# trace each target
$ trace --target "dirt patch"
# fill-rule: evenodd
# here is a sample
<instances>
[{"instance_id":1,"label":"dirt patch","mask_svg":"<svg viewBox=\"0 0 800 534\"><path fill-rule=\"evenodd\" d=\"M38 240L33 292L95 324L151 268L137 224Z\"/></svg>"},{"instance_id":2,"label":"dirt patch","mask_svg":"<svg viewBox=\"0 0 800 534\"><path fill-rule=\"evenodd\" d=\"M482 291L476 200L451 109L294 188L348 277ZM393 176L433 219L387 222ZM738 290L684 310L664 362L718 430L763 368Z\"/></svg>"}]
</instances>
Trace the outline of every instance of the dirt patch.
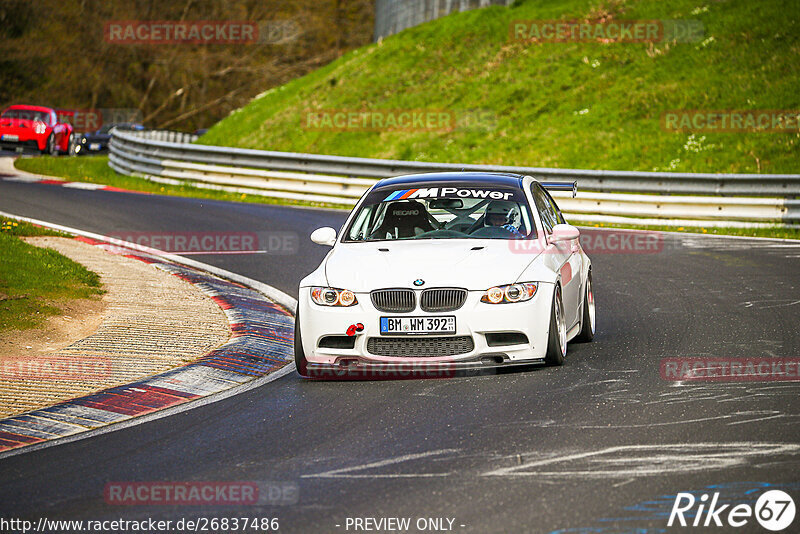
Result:
<instances>
[{"instance_id":1,"label":"dirt patch","mask_svg":"<svg viewBox=\"0 0 800 534\"><path fill-rule=\"evenodd\" d=\"M22 331L7 331L0 334L0 359L29 357L39 354L46 354L63 348L76 341L89 336L97 330L102 321L104 312L107 306L107 300L104 296L87 299L81 299L60 303L51 303L62 310L62 315L49 317L43 326Z\"/></svg>"}]
</instances>

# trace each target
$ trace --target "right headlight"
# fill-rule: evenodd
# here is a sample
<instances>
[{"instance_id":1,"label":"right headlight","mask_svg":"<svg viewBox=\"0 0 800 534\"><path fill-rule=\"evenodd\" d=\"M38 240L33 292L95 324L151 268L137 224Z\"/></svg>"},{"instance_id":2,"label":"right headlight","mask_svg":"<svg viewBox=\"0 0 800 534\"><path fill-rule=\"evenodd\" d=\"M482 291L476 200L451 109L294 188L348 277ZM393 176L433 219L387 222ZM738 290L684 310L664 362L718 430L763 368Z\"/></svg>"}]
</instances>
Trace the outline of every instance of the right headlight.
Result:
<instances>
[{"instance_id":1,"label":"right headlight","mask_svg":"<svg viewBox=\"0 0 800 534\"><path fill-rule=\"evenodd\" d=\"M311 287L311 299L317 304L323 306L337 306L348 307L357 304L357 299L355 295L351 290L328 287Z\"/></svg>"},{"instance_id":2,"label":"right headlight","mask_svg":"<svg viewBox=\"0 0 800 534\"><path fill-rule=\"evenodd\" d=\"M526 283L519 283L493 287L485 291L480 301L491 304L499 304L521 302L530 300L535 295L537 288L537 283L531 282Z\"/></svg>"}]
</instances>

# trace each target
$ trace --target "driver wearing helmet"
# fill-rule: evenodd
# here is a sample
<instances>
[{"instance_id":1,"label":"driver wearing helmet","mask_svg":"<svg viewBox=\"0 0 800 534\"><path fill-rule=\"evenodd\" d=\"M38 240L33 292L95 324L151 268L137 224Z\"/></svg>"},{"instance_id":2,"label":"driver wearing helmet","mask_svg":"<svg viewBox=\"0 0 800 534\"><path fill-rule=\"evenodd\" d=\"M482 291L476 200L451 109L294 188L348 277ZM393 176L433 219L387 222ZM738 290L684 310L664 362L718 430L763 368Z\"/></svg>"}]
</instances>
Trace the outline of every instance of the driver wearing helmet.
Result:
<instances>
[{"instance_id":1,"label":"driver wearing helmet","mask_svg":"<svg viewBox=\"0 0 800 534\"><path fill-rule=\"evenodd\" d=\"M521 232L514 225L516 203L507 201L496 200L489 203L486 208L484 218L484 227L500 227L510 232L516 236L522 236Z\"/></svg>"}]
</instances>

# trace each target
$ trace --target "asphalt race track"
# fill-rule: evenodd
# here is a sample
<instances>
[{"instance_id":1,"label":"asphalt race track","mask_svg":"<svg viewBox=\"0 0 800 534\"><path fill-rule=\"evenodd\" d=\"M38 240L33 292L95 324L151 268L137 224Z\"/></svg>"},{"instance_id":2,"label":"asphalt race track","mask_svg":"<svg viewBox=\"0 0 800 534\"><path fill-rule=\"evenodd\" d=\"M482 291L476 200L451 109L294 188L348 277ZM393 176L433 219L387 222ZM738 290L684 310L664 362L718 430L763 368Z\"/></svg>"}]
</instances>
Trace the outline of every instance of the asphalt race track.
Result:
<instances>
[{"instance_id":1,"label":"asphalt race track","mask_svg":"<svg viewBox=\"0 0 800 534\"><path fill-rule=\"evenodd\" d=\"M599 331L591 344L570 344L566 366L451 379L360 382L312 382L290 375L243 394L170 417L96 437L0 460L0 515L7 517L81 519L172 519L206 517L278 517L281 532L346 532L347 517L451 518L455 532L621 532L664 529L677 492L718 492L730 502L747 502L749 489L769 484L798 495L800 466L800 385L797 381L727 382L673 382L660 377L661 359L688 357L798 357L800 353L800 246L779 242L667 235L659 252L646 254L592 254ZM298 280L317 265L328 249L312 244L306 236L319 225L341 226L345 214L336 212L98 191L0 181L0 210L105 234L117 232L296 232L300 251L289 255L251 254L191 256L196 259L266 282L296 297ZM296 504L239 506L116 506L104 502L104 488L109 481L268 481L297 488ZM753 521L740 532L764 531Z\"/></svg>"}]
</instances>

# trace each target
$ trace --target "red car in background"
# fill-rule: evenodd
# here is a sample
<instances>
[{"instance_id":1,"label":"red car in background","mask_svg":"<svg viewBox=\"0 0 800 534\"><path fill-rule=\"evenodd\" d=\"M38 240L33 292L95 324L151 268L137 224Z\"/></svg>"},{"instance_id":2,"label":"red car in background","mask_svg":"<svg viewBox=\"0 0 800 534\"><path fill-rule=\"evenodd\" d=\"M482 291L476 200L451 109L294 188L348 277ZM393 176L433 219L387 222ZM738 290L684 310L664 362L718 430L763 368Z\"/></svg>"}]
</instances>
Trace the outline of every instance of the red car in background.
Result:
<instances>
[{"instance_id":1,"label":"red car in background","mask_svg":"<svg viewBox=\"0 0 800 534\"><path fill-rule=\"evenodd\" d=\"M59 153L68 154L74 143L74 136L73 127L67 123L60 123L56 113L52 108L27 105L11 105L0 114L0 147L13 150L33 149L43 154L55 155Z\"/></svg>"}]
</instances>

